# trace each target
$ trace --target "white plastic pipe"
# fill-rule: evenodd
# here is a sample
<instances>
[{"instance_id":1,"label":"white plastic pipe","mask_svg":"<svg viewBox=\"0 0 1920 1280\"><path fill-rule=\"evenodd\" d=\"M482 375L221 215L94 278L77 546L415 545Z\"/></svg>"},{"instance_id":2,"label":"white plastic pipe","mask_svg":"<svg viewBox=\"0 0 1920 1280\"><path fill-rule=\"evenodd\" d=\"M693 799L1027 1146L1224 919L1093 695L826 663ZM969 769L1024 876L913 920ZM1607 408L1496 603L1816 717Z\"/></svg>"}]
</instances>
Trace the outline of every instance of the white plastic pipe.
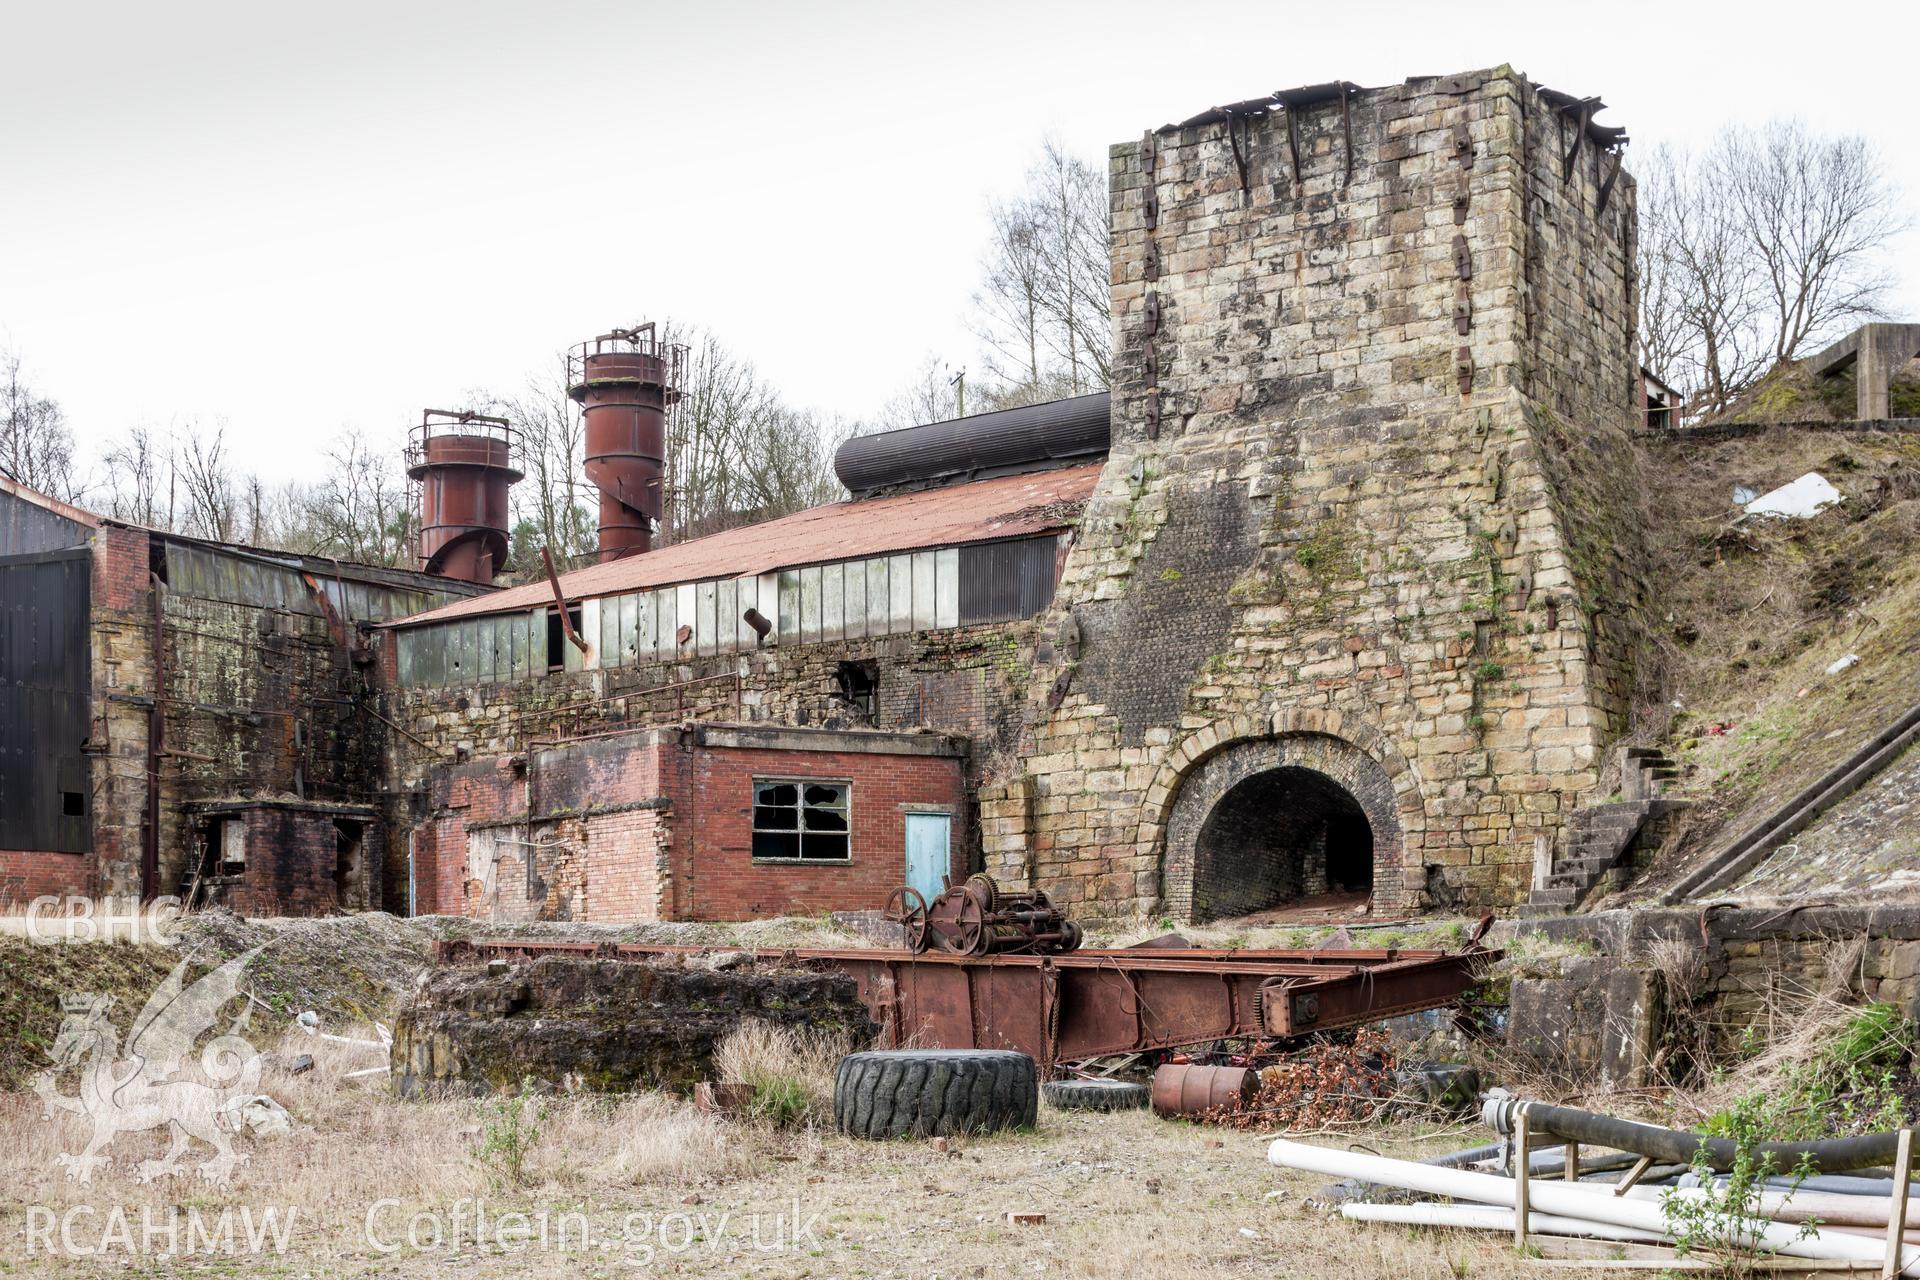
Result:
<instances>
[{"instance_id":1,"label":"white plastic pipe","mask_svg":"<svg viewBox=\"0 0 1920 1280\"><path fill-rule=\"evenodd\" d=\"M1802 1191L1763 1190L1754 1206L1761 1215L1783 1222L1800 1223L1815 1219L1825 1224L1886 1228L1893 1210L1891 1197ZM1697 1200L1709 1194L1698 1187L1659 1188L1633 1187L1625 1195L1635 1199L1658 1201L1668 1193ZM1908 1203L1905 1226L1909 1228L1920 1226L1920 1197Z\"/></svg>"},{"instance_id":2,"label":"white plastic pipe","mask_svg":"<svg viewBox=\"0 0 1920 1280\"><path fill-rule=\"evenodd\" d=\"M1354 1220L1413 1225L1427 1225L1513 1232L1515 1224L1514 1210L1483 1205L1437 1204L1387 1205L1347 1202L1341 1206L1341 1215ZM1663 1233L1547 1213L1529 1213L1529 1229L1542 1234L1591 1237L1610 1240L1653 1243L1671 1243L1671 1238Z\"/></svg>"},{"instance_id":3,"label":"white plastic pipe","mask_svg":"<svg viewBox=\"0 0 1920 1280\"><path fill-rule=\"evenodd\" d=\"M1507 1178L1438 1167L1355 1152L1337 1151L1281 1139L1270 1144L1269 1161L1276 1165L1482 1203L1514 1208L1516 1181ZM1529 1197L1531 1210L1656 1232L1670 1238L1669 1225L1659 1205L1641 1199L1614 1197L1607 1188L1530 1178ZM1873 1262L1885 1257L1884 1245L1866 1237L1829 1233L1800 1236L1800 1228L1768 1224L1748 1234L1750 1240L1771 1251L1790 1256ZM1901 1275L1920 1276L1920 1247L1903 1245L1900 1256Z\"/></svg>"}]
</instances>

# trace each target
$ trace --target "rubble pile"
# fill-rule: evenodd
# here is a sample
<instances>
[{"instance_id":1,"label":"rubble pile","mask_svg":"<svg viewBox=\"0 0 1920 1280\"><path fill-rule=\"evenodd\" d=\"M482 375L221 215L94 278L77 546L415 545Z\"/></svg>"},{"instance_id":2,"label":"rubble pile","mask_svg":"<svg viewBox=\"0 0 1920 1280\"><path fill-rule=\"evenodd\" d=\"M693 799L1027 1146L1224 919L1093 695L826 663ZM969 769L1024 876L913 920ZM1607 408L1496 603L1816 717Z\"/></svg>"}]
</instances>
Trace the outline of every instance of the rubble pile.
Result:
<instances>
[{"instance_id":1,"label":"rubble pile","mask_svg":"<svg viewBox=\"0 0 1920 1280\"><path fill-rule=\"evenodd\" d=\"M847 975L756 964L733 952L740 962L729 968L666 962L651 963L544 956L520 964L496 960L483 967L441 966L426 972L394 1023L393 1088L402 1097L481 1093L517 1088L524 1082L564 1090L618 1091L647 1088L687 1092L715 1076L714 1057L722 1041L747 1019L844 1035L855 1044L868 1042L877 1030Z\"/></svg>"}]
</instances>

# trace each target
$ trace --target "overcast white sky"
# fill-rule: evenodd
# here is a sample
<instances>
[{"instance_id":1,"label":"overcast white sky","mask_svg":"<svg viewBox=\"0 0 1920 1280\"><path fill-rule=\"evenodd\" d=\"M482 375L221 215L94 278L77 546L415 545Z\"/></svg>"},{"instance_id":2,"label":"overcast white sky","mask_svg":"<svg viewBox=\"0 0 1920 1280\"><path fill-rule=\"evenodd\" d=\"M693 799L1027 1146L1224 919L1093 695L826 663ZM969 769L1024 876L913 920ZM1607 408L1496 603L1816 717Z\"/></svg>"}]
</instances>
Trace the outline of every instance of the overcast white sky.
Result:
<instances>
[{"instance_id":1,"label":"overcast white sky","mask_svg":"<svg viewBox=\"0 0 1920 1280\"><path fill-rule=\"evenodd\" d=\"M1603 96L1640 153L1660 140L1699 141L1725 123L1798 113L1820 128L1865 133L1888 159L1910 202L1920 198L1920 145L1914 141L1916 19L1911 4L1357 3L846 4L651 2L117 3L0 0L0 341L22 351L34 383L63 402L89 459L131 423L227 419L240 464L280 478L314 466L327 437L348 423L390 435L471 387L515 388L556 350L620 323L667 316L711 326L796 402L851 417L875 410L931 352L964 365L973 352L964 324L990 197L1013 188L1047 130L1085 155L1216 103L1341 77L1371 86L1507 62L1556 89ZM1920 232L1899 246L1897 310L1920 319Z\"/></svg>"}]
</instances>

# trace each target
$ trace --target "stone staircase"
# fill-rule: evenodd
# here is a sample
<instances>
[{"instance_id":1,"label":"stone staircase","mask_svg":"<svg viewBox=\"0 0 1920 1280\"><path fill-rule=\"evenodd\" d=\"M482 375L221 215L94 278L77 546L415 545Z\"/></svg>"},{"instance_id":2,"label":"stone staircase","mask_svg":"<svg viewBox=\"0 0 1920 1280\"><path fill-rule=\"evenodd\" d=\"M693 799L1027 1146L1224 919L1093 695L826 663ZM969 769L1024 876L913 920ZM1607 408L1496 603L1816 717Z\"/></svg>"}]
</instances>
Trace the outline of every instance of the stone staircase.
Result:
<instances>
[{"instance_id":1,"label":"stone staircase","mask_svg":"<svg viewBox=\"0 0 1920 1280\"><path fill-rule=\"evenodd\" d=\"M1557 855L1544 887L1535 888L1517 914L1527 917L1572 913L1628 856L1653 818L1663 820L1687 806L1687 801L1667 797L1664 792L1680 778L1677 765L1658 748L1627 747L1620 750L1621 799L1578 809L1568 820L1564 853Z\"/></svg>"}]
</instances>

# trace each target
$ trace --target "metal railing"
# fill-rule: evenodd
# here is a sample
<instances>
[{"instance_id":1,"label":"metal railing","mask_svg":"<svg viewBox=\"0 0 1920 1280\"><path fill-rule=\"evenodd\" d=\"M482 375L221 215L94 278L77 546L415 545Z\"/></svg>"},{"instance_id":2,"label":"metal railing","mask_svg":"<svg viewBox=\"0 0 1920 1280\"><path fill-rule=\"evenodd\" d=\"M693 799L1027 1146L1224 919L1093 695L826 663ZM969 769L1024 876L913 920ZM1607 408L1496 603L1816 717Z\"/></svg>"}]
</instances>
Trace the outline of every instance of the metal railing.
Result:
<instances>
[{"instance_id":1,"label":"metal railing","mask_svg":"<svg viewBox=\"0 0 1920 1280\"><path fill-rule=\"evenodd\" d=\"M586 386L590 380L586 366L590 359L606 356L638 357L656 362L658 367L647 371L649 381L658 381L670 398L677 396L683 383L689 349L686 344L668 341L659 335L654 322L649 321L628 329L616 329L573 346L566 354L566 385L571 389Z\"/></svg>"},{"instance_id":2,"label":"metal railing","mask_svg":"<svg viewBox=\"0 0 1920 1280\"><path fill-rule=\"evenodd\" d=\"M409 440L405 450L405 460L408 471L426 465L426 449L429 440L447 437L473 438L505 445L509 465L515 470L524 470L524 448L520 432L508 418L467 411L424 409L420 422L409 429Z\"/></svg>"}]
</instances>

